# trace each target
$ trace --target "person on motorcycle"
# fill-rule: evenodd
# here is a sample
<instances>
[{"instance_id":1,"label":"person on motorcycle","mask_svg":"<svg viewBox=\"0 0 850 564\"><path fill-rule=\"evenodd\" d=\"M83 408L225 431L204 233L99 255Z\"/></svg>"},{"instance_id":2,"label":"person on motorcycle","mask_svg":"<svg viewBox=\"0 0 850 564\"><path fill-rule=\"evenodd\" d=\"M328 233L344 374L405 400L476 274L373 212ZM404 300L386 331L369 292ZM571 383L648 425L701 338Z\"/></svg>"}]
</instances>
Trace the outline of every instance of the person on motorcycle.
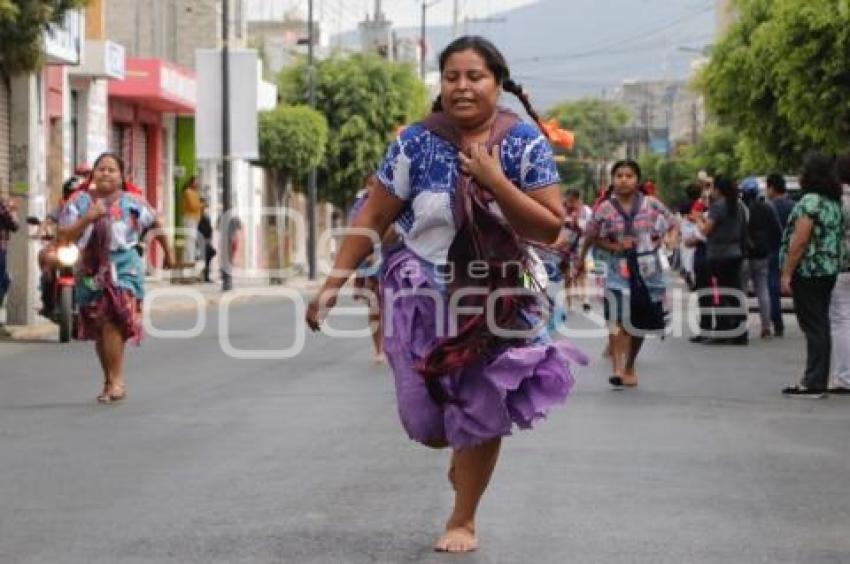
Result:
<instances>
[{"instance_id":1,"label":"person on motorcycle","mask_svg":"<svg viewBox=\"0 0 850 564\"><path fill-rule=\"evenodd\" d=\"M46 215L46 221L39 226L39 236L47 242L38 254L38 262L40 270L40 290L42 305L39 314L50 319L55 306L54 299L54 286L56 269L58 258L56 253L60 243L57 239L55 229L59 222L59 214L71 197L80 187L82 179L76 175L67 179L62 185L62 198L58 207Z\"/></svg>"}]
</instances>

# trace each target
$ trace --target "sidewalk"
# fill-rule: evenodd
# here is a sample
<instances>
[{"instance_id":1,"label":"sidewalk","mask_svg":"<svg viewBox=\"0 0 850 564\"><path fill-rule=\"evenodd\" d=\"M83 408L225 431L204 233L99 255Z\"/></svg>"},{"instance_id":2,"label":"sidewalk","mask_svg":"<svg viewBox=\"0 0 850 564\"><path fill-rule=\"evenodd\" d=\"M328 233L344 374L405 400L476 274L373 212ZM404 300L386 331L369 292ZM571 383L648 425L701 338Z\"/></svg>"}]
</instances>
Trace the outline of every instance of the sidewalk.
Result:
<instances>
[{"instance_id":1,"label":"sidewalk","mask_svg":"<svg viewBox=\"0 0 850 564\"><path fill-rule=\"evenodd\" d=\"M199 292L207 307L217 305L223 297L220 282L210 283L193 283L185 284L149 279L146 283L146 294L154 299L150 306L150 312L158 315L196 310L197 300L190 297L185 292ZM38 315L36 323L29 325L6 325L6 308L0 308L0 341L5 340L25 341L30 340L57 340L59 327ZM257 280L234 281L234 293L243 290L261 290L264 294L256 296L245 296L246 300L274 297L276 293L283 295L293 290L308 294L315 292L320 288L322 280L312 281L300 275L286 280L282 284L272 286ZM166 290L174 290L174 295L168 295Z\"/></svg>"}]
</instances>

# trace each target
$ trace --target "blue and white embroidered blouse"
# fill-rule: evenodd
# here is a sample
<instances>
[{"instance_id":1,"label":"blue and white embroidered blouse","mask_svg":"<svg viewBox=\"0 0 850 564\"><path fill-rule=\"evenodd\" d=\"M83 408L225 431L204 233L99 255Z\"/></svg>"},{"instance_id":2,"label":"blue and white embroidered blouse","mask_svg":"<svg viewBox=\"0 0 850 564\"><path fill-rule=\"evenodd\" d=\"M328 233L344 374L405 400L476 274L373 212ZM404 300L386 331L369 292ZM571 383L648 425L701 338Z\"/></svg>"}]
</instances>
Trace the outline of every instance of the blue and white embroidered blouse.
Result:
<instances>
[{"instance_id":1,"label":"blue and white embroidered blouse","mask_svg":"<svg viewBox=\"0 0 850 564\"><path fill-rule=\"evenodd\" d=\"M406 205L396 222L396 226L408 247L421 258L433 264L444 264L447 260L448 251L456 232L453 211L455 186L460 172L457 150L447 141L432 133L419 123L407 128L390 146L386 158L377 171L377 178L391 194L405 201ZM508 179L525 192L559 183L560 179L549 142L535 126L521 121L511 129L501 144L501 157L502 167Z\"/></svg>"}]
</instances>

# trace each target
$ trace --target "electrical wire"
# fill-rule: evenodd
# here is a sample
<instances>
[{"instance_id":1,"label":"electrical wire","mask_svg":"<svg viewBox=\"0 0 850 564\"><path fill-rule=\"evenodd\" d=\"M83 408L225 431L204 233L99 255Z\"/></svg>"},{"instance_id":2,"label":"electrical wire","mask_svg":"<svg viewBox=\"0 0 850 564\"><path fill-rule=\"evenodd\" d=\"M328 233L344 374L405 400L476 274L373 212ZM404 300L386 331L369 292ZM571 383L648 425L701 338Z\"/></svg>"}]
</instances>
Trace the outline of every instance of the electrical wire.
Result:
<instances>
[{"instance_id":1,"label":"electrical wire","mask_svg":"<svg viewBox=\"0 0 850 564\"><path fill-rule=\"evenodd\" d=\"M664 24L641 32L614 42L607 41L604 43L600 43L583 51L577 51L546 55L539 55L515 59L514 62L536 62L551 59L558 59L581 58L597 54L602 54L610 51L612 47L617 47L631 43L635 41L641 41L664 32L687 20L701 15L714 9L714 4L712 0L709 5L705 5L698 10L681 15L670 21Z\"/></svg>"}]
</instances>

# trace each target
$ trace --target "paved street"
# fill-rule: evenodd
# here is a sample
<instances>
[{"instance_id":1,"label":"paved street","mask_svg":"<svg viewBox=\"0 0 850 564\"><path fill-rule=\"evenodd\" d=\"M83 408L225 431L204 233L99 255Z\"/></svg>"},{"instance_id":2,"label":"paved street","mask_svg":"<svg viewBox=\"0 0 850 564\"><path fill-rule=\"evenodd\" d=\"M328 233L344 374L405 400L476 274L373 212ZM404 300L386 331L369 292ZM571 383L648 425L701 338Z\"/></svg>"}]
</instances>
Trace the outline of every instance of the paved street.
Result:
<instances>
[{"instance_id":1,"label":"paved street","mask_svg":"<svg viewBox=\"0 0 850 564\"><path fill-rule=\"evenodd\" d=\"M448 453L430 451L409 441L398 424L389 371L372 365L368 339L346 340L308 334L306 352L290 361L234 360L218 346L218 316L212 308L204 333L194 340L148 340L128 353L128 400L122 405L98 406L99 372L90 343L0 342L0 563L43 563L442 562L497 563L850 563L850 399L834 397L824 401L790 401L778 394L783 384L794 381L803 363L804 345L795 324L786 338L742 348L710 348L672 339L645 346L640 389L610 392L600 339L581 343L594 363L580 372L574 396L535 431L510 438L480 513L481 551L471 556L438 556L428 549L447 514L451 498L444 476ZM293 310L281 301L262 301L236 306L231 315L234 346L259 349L293 342ZM187 328L193 321L188 313L155 318L161 328Z\"/></svg>"}]
</instances>

